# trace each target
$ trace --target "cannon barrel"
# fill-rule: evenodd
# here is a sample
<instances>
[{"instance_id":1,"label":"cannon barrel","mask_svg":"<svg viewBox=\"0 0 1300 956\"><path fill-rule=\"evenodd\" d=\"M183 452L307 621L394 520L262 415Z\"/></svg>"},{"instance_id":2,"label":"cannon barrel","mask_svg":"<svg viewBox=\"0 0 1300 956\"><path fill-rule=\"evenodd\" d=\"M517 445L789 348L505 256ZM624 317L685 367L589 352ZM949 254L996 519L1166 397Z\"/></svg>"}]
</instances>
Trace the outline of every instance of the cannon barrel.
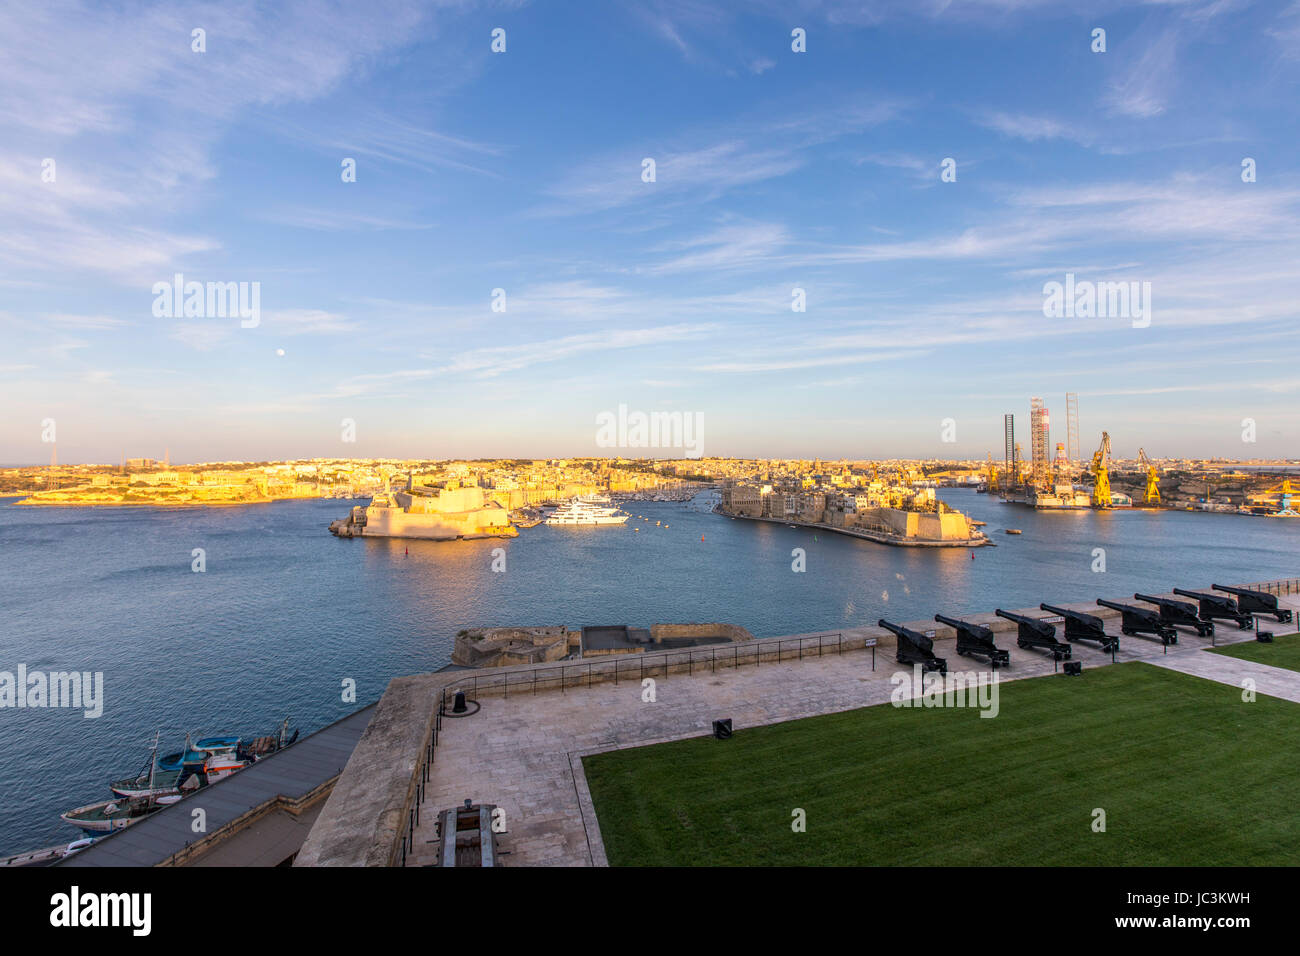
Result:
<instances>
[{"instance_id":1,"label":"cannon barrel","mask_svg":"<svg viewBox=\"0 0 1300 956\"><path fill-rule=\"evenodd\" d=\"M933 646L933 640L927 635L901 625L893 624L883 619L879 619L878 625L885 628L928 654Z\"/></svg>"},{"instance_id":2,"label":"cannon barrel","mask_svg":"<svg viewBox=\"0 0 1300 956\"><path fill-rule=\"evenodd\" d=\"M1174 588L1172 593L1206 602L1226 609L1231 609L1234 613L1237 609L1235 601L1230 597L1220 594L1214 594Z\"/></svg>"},{"instance_id":3,"label":"cannon barrel","mask_svg":"<svg viewBox=\"0 0 1300 956\"><path fill-rule=\"evenodd\" d=\"M1237 587L1212 584L1212 589L1229 593L1257 601L1264 606L1275 609L1277 605L1277 599L1274 595L1264 592Z\"/></svg>"},{"instance_id":4,"label":"cannon barrel","mask_svg":"<svg viewBox=\"0 0 1300 956\"><path fill-rule=\"evenodd\" d=\"M1042 636L1055 636L1055 626L1047 622L1027 616L1005 611L999 608L994 610L996 615L1015 622L1033 631Z\"/></svg>"},{"instance_id":5,"label":"cannon barrel","mask_svg":"<svg viewBox=\"0 0 1300 956\"><path fill-rule=\"evenodd\" d=\"M1194 616L1196 613L1196 606L1188 603L1170 598L1162 598L1135 592L1134 599L1181 611Z\"/></svg>"},{"instance_id":6,"label":"cannon barrel","mask_svg":"<svg viewBox=\"0 0 1300 956\"><path fill-rule=\"evenodd\" d=\"M985 626L964 621L936 613L934 620L952 627L956 630L957 642L957 652L959 656L982 656L986 658L993 669L1010 664L1009 652L995 646L993 630Z\"/></svg>"},{"instance_id":7,"label":"cannon barrel","mask_svg":"<svg viewBox=\"0 0 1300 956\"><path fill-rule=\"evenodd\" d=\"M1292 609L1279 607L1277 596L1266 592L1242 588L1213 584L1212 589L1238 595L1238 610L1244 614L1272 614L1281 622L1285 623L1291 621L1293 617Z\"/></svg>"},{"instance_id":8,"label":"cannon barrel","mask_svg":"<svg viewBox=\"0 0 1300 956\"><path fill-rule=\"evenodd\" d=\"M1101 627L1103 623L1100 618L1085 612L1074 611L1056 606L1042 603L1040 609L1063 616L1068 620L1073 620Z\"/></svg>"},{"instance_id":9,"label":"cannon barrel","mask_svg":"<svg viewBox=\"0 0 1300 956\"><path fill-rule=\"evenodd\" d=\"M1159 616L1158 612L1148 608L1124 604L1104 599L1097 599L1097 604L1106 607L1140 618L1145 618L1158 620Z\"/></svg>"},{"instance_id":10,"label":"cannon barrel","mask_svg":"<svg viewBox=\"0 0 1300 956\"><path fill-rule=\"evenodd\" d=\"M1199 605L1168 598L1160 598L1135 592L1135 599L1154 604L1159 608L1160 618L1166 624L1194 627L1200 636L1208 636L1214 634L1214 623L1201 619Z\"/></svg>"},{"instance_id":11,"label":"cannon barrel","mask_svg":"<svg viewBox=\"0 0 1300 956\"><path fill-rule=\"evenodd\" d=\"M1173 593L1186 597L1195 598L1199 603L1199 618L1205 621L1211 621L1216 618L1225 618L1235 621L1240 629L1248 629L1253 623L1250 615L1243 612L1234 598L1228 595L1193 591L1175 588Z\"/></svg>"},{"instance_id":12,"label":"cannon barrel","mask_svg":"<svg viewBox=\"0 0 1300 956\"><path fill-rule=\"evenodd\" d=\"M936 657L932 652L933 644L931 638L924 634L903 626L894 624L879 618L878 625L887 629L897 636L896 661L902 664L908 663L921 665L927 671L937 670L946 674L946 659Z\"/></svg>"},{"instance_id":13,"label":"cannon barrel","mask_svg":"<svg viewBox=\"0 0 1300 956\"><path fill-rule=\"evenodd\" d=\"M1178 606L1186 606L1185 602L1177 601L1167 598L1162 598L1135 592L1134 599L1159 605L1172 604Z\"/></svg>"},{"instance_id":14,"label":"cannon barrel","mask_svg":"<svg viewBox=\"0 0 1300 956\"><path fill-rule=\"evenodd\" d=\"M1164 644L1177 643L1177 633L1171 623L1167 621L1162 613L1149 608L1124 604L1104 599L1096 599L1098 605L1120 611L1122 615L1122 633L1127 635L1142 632L1149 632L1159 637Z\"/></svg>"},{"instance_id":15,"label":"cannon barrel","mask_svg":"<svg viewBox=\"0 0 1300 956\"><path fill-rule=\"evenodd\" d=\"M884 627L896 635L903 636L912 636L918 633L901 625L894 624L884 619L878 619L878 626Z\"/></svg>"},{"instance_id":16,"label":"cannon barrel","mask_svg":"<svg viewBox=\"0 0 1300 956\"><path fill-rule=\"evenodd\" d=\"M1045 621L999 609L995 609L996 615L1017 623L1017 643L1021 648L1036 647L1051 651L1055 660L1068 659L1073 655L1071 646L1057 639L1055 625Z\"/></svg>"},{"instance_id":17,"label":"cannon barrel","mask_svg":"<svg viewBox=\"0 0 1300 956\"><path fill-rule=\"evenodd\" d=\"M1039 608L1060 615L1064 618L1066 639L1072 642L1083 640L1097 642L1105 652L1119 651L1119 638L1105 634L1104 623L1101 618L1084 612L1074 611L1048 604L1042 603Z\"/></svg>"},{"instance_id":18,"label":"cannon barrel","mask_svg":"<svg viewBox=\"0 0 1300 956\"><path fill-rule=\"evenodd\" d=\"M952 627L959 632L966 632L984 639L992 640L993 636L992 630L985 626L971 623L939 614L935 614L934 620Z\"/></svg>"}]
</instances>

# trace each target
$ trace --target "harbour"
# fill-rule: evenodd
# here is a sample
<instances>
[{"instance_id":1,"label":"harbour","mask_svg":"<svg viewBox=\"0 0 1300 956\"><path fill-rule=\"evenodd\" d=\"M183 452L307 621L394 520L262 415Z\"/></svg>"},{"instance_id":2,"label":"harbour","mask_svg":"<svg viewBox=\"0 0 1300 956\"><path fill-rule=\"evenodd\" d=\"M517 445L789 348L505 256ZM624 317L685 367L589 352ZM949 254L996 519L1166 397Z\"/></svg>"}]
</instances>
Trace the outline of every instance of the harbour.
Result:
<instances>
[{"instance_id":1,"label":"harbour","mask_svg":"<svg viewBox=\"0 0 1300 956\"><path fill-rule=\"evenodd\" d=\"M13 805L0 836L0 855L70 842L79 836L58 814L112 796L106 784L139 760L161 727L165 740L271 725L288 712L305 736L378 699L392 677L436 670L449 662L459 629L539 623L728 621L762 638L920 618L933 605L956 613L1033 605L1045 594L1060 602L1090 600L1115 577L1129 590L1161 594L1196 567L1197 577L1229 582L1288 576L1299 554L1292 522L1248 521L1236 515L1132 510L1055 512L1020 508L966 488L939 489L940 497L999 537L999 547L978 550L894 548L817 529L731 519L711 512L716 493L685 502L643 500L630 508L652 520L621 526L536 526L509 540L419 541L383 538L350 544L323 533L337 513L336 501L304 500L228 509L21 509L0 503L0 583L13 659L37 667L105 672L104 716L86 720L79 711L10 711L13 732L0 780ZM206 571L195 574L189 554L197 546L207 551ZM792 572L791 551L798 546L807 553L807 571ZM505 573L492 572L494 547L507 551ZM344 701L344 680L356 682L355 701ZM1097 548L1105 553L1105 572L1095 571Z\"/></svg>"}]
</instances>

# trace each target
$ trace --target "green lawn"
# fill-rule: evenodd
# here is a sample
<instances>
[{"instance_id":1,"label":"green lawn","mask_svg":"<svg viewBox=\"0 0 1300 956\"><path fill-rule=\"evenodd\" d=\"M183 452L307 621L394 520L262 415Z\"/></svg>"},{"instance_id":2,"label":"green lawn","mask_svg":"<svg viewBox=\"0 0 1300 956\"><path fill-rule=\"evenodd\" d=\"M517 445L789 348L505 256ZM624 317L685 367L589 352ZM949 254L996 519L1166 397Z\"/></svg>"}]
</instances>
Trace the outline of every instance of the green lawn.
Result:
<instances>
[{"instance_id":1,"label":"green lawn","mask_svg":"<svg viewBox=\"0 0 1300 956\"><path fill-rule=\"evenodd\" d=\"M1234 688L1135 662L1090 669L1080 679L1055 676L1002 683L999 716L989 720L968 709L904 709L886 705L759 728L738 727L732 740L700 738L583 758L609 862L617 865L1300 865L1300 705L1264 696L1245 704ZM791 832L792 809L806 810L807 832ZM1092 832L1092 812L1105 808L1107 833Z\"/></svg>"},{"instance_id":2,"label":"green lawn","mask_svg":"<svg viewBox=\"0 0 1300 956\"><path fill-rule=\"evenodd\" d=\"M1217 653L1249 661L1300 672L1300 634L1275 637L1273 644L1264 644L1251 640L1247 642L1210 649L1212 653ZM1266 624L1263 630L1271 630ZM1281 627L1290 627L1295 625L1281 625Z\"/></svg>"}]
</instances>

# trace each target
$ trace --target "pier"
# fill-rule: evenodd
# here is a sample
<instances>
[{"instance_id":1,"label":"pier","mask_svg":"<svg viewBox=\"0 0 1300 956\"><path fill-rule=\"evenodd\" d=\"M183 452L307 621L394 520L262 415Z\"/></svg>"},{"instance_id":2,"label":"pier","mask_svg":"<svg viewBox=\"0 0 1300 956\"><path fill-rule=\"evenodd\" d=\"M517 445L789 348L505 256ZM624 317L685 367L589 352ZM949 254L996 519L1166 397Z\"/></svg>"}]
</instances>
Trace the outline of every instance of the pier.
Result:
<instances>
[{"instance_id":1,"label":"pier","mask_svg":"<svg viewBox=\"0 0 1300 956\"><path fill-rule=\"evenodd\" d=\"M882 526L875 528L854 528L838 527L823 523L805 522L792 519L782 519L734 514L718 511L717 514L727 517L831 532L872 541L881 544L900 547L933 548L972 548L993 545L983 532L969 538L939 539L902 536L891 532Z\"/></svg>"},{"instance_id":2,"label":"pier","mask_svg":"<svg viewBox=\"0 0 1300 956\"><path fill-rule=\"evenodd\" d=\"M296 854L375 711L372 704L215 783L209 785L123 829L111 833L55 865L70 867L172 866L180 865L281 866ZM204 812L206 829L196 834L192 826L198 809Z\"/></svg>"}]
</instances>

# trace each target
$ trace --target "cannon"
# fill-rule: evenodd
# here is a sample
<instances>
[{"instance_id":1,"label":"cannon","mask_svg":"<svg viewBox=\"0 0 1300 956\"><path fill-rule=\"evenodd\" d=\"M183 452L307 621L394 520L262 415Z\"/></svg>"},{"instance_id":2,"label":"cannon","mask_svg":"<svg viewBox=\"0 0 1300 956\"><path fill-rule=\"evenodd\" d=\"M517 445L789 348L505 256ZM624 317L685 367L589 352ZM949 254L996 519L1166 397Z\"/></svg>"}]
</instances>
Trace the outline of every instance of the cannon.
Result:
<instances>
[{"instance_id":1,"label":"cannon","mask_svg":"<svg viewBox=\"0 0 1300 956\"><path fill-rule=\"evenodd\" d=\"M1070 645L1057 639L1055 626L1047 622L995 608L995 615L1016 622L1018 626L1017 643L1020 648L1037 647L1051 652L1055 661L1072 658L1072 649Z\"/></svg>"},{"instance_id":2,"label":"cannon","mask_svg":"<svg viewBox=\"0 0 1300 956\"><path fill-rule=\"evenodd\" d=\"M1164 645L1177 644L1177 633L1172 626L1162 621L1159 612L1147 608L1123 604L1103 599L1097 599L1098 605L1121 611L1122 615L1121 632L1126 635L1149 633L1161 640Z\"/></svg>"},{"instance_id":3,"label":"cannon","mask_svg":"<svg viewBox=\"0 0 1300 956\"><path fill-rule=\"evenodd\" d=\"M1234 620L1240 629L1249 629L1252 625L1252 619L1250 615L1241 612L1233 598L1221 595L1186 590L1174 588L1173 593L1186 597L1195 598L1199 603L1199 617L1205 621L1212 621L1216 618Z\"/></svg>"},{"instance_id":4,"label":"cannon","mask_svg":"<svg viewBox=\"0 0 1300 956\"><path fill-rule=\"evenodd\" d=\"M1135 593L1134 599L1157 605L1162 622L1172 626L1181 625L1195 628L1198 635L1203 637L1213 635L1215 630L1214 623L1200 620L1197 606L1186 602Z\"/></svg>"},{"instance_id":5,"label":"cannon","mask_svg":"<svg viewBox=\"0 0 1300 956\"><path fill-rule=\"evenodd\" d=\"M901 664L919 664L925 672L938 671L946 676L946 660L933 655L933 642L931 638L920 632L879 619L878 625L887 629L897 636L896 661Z\"/></svg>"},{"instance_id":6,"label":"cannon","mask_svg":"<svg viewBox=\"0 0 1300 956\"><path fill-rule=\"evenodd\" d=\"M1085 641L1097 642L1102 650L1107 653L1118 652L1120 645L1120 638L1105 633L1103 621L1097 616L1042 603L1040 609L1060 615L1064 618L1066 639L1070 642Z\"/></svg>"},{"instance_id":7,"label":"cannon","mask_svg":"<svg viewBox=\"0 0 1300 956\"><path fill-rule=\"evenodd\" d=\"M992 629L978 625L936 614L933 620L953 627L957 634L957 652L959 656L981 656L986 658L991 668L996 670L1000 666L1009 666L1010 662L1009 651L994 646Z\"/></svg>"},{"instance_id":8,"label":"cannon","mask_svg":"<svg viewBox=\"0 0 1300 956\"><path fill-rule=\"evenodd\" d=\"M1292 610L1278 607L1277 597L1269 593L1236 587L1213 584L1211 589L1233 594L1237 597L1237 605L1240 612L1246 614L1272 614L1281 623L1292 622Z\"/></svg>"}]
</instances>

